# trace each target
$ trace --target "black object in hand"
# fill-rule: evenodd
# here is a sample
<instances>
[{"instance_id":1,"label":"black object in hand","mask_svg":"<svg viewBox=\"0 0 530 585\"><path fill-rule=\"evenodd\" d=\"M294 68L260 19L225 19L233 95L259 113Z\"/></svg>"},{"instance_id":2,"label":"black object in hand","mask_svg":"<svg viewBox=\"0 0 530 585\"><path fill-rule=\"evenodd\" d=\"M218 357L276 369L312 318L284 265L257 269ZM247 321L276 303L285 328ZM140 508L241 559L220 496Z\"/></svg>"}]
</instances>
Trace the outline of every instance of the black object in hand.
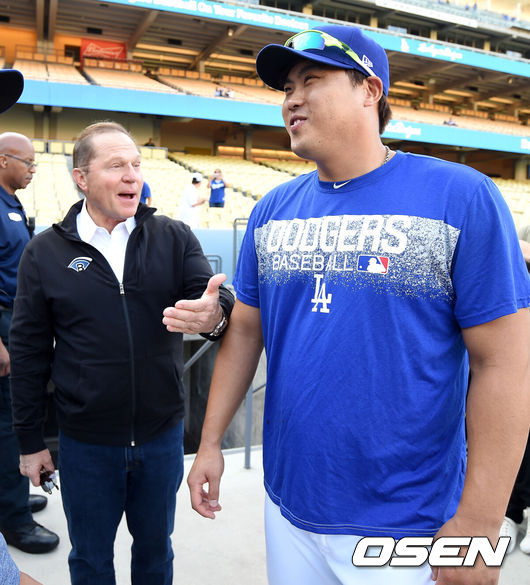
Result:
<instances>
[{"instance_id":1,"label":"black object in hand","mask_svg":"<svg viewBox=\"0 0 530 585\"><path fill-rule=\"evenodd\" d=\"M55 480L56 480L56 476L54 472L48 471L42 471L40 475L40 484L43 490L51 495L53 487L59 489L58 485Z\"/></svg>"}]
</instances>

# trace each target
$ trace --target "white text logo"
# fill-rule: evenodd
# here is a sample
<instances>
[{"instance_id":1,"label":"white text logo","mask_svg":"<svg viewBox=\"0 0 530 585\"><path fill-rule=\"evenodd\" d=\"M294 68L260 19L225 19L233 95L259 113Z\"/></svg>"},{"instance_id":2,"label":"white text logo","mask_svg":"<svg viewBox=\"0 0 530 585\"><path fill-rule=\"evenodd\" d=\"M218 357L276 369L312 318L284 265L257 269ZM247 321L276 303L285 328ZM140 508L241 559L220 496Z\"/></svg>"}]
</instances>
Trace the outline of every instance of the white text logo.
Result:
<instances>
[{"instance_id":1,"label":"white text logo","mask_svg":"<svg viewBox=\"0 0 530 585\"><path fill-rule=\"evenodd\" d=\"M364 566L379 567L389 564L390 566L417 567L428 561L431 566L438 567L445 567L474 566L479 555L488 567L497 567L501 565L509 545L510 537L500 537L496 548L494 549L487 537L442 537L434 541L434 537L406 537L396 541L391 537L365 537L358 542L352 557L352 563L356 566Z\"/></svg>"},{"instance_id":2,"label":"white text logo","mask_svg":"<svg viewBox=\"0 0 530 585\"><path fill-rule=\"evenodd\" d=\"M322 284L323 274L314 274L316 281L314 297L310 300L314 304L311 312L317 312L318 307L321 303L320 312L329 313L330 309L328 308L328 304L330 304L332 299L332 293L326 295L326 283Z\"/></svg>"}]
</instances>

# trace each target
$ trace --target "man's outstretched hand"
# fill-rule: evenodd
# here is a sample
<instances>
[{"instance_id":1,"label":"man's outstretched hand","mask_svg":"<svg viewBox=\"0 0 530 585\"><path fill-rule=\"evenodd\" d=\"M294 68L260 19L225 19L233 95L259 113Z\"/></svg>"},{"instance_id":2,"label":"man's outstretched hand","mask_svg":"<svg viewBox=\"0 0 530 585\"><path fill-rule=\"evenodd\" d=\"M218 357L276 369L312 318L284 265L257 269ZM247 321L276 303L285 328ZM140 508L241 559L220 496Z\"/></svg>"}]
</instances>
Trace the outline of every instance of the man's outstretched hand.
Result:
<instances>
[{"instance_id":1,"label":"man's outstretched hand","mask_svg":"<svg viewBox=\"0 0 530 585\"><path fill-rule=\"evenodd\" d=\"M163 312L164 317L162 321L170 332L177 332L190 334L207 333L212 332L222 319L223 313L219 301L219 287L227 278L225 274L216 274L210 278L206 289L200 299L190 300L178 300L173 307L167 307Z\"/></svg>"}]
</instances>

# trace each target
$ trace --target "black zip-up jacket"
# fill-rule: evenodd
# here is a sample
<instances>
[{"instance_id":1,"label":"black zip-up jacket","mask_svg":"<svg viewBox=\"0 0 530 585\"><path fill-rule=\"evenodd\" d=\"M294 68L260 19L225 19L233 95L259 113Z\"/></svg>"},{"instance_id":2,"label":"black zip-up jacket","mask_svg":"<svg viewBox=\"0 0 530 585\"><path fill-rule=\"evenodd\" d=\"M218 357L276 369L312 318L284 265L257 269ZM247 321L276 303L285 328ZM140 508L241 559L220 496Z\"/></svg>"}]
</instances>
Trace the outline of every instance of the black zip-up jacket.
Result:
<instances>
[{"instance_id":1,"label":"black zip-up jacket","mask_svg":"<svg viewBox=\"0 0 530 585\"><path fill-rule=\"evenodd\" d=\"M18 286L10 337L11 377L14 423L22 454L35 453L45 448L42 429L45 416L46 388L50 375L56 387L55 398L59 428L67 435L84 442L113 445L141 444L157 436L178 423L184 416L182 334L169 332L162 323L163 309L179 300L201 298L212 272L198 241L187 225L163 216L153 215L154 209L141 204L135 216L137 224L129 238L126 251L122 287L104 256L91 245L82 241L77 234L76 219L83 202L77 202L62 221L35 237L26 247L19 267ZM230 314L234 301L230 291L220 287L220 303L226 315Z\"/></svg>"}]
</instances>

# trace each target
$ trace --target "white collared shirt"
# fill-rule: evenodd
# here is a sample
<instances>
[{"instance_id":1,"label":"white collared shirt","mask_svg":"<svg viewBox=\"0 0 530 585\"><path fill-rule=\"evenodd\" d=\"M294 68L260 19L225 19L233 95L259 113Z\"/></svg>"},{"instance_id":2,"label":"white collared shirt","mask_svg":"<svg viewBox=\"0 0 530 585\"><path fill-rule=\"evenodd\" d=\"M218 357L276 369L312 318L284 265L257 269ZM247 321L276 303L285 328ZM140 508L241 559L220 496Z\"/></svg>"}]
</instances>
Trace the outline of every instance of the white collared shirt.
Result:
<instances>
[{"instance_id":1,"label":"white collared shirt","mask_svg":"<svg viewBox=\"0 0 530 585\"><path fill-rule=\"evenodd\" d=\"M110 233L104 228L96 225L86 209L86 199L85 199L81 210L76 219L78 233L81 240L94 246L105 258L108 262L120 283L123 279L124 263L127 244L130 234L136 226L136 221L133 216L120 223Z\"/></svg>"}]
</instances>

